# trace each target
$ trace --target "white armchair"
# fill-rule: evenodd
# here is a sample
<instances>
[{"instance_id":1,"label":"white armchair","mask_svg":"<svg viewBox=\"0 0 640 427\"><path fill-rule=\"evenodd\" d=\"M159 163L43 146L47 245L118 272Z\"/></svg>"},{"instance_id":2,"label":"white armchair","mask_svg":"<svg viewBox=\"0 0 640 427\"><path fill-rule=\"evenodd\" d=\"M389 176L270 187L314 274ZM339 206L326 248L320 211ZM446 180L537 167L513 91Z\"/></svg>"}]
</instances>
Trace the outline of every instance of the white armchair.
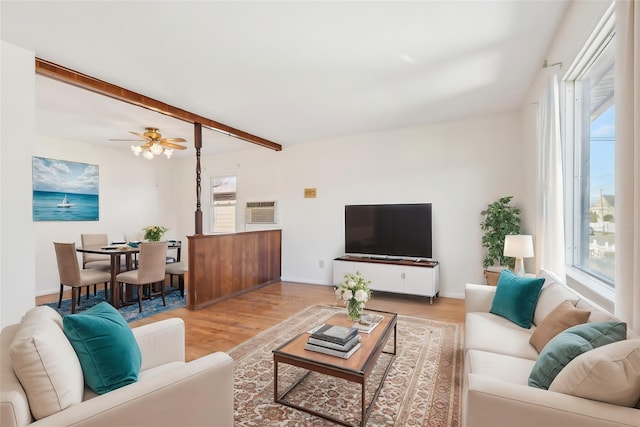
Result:
<instances>
[{"instance_id":1,"label":"white armchair","mask_svg":"<svg viewBox=\"0 0 640 427\"><path fill-rule=\"evenodd\" d=\"M142 364L138 381L99 396L86 387L82 402L35 421L31 414L26 393L13 371L8 349L20 325L12 325L2 330L0 366L1 382L0 409L0 424L4 427L43 426L155 426L233 426L233 361L225 352L214 353L190 362L184 362L184 324L182 320L173 318L134 328L133 332L142 354Z\"/></svg>"}]
</instances>

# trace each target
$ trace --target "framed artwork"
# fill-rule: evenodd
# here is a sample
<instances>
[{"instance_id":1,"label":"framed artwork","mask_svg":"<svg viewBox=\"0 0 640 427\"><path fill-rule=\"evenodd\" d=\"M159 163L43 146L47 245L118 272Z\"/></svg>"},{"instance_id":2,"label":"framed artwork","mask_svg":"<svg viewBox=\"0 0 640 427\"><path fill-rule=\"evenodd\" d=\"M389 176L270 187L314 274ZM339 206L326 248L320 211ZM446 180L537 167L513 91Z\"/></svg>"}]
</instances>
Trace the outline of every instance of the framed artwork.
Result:
<instances>
[{"instance_id":1,"label":"framed artwork","mask_svg":"<svg viewBox=\"0 0 640 427\"><path fill-rule=\"evenodd\" d=\"M33 221L99 221L99 167L96 165L32 156L33 205Z\"/></svg>"}]
</instances>

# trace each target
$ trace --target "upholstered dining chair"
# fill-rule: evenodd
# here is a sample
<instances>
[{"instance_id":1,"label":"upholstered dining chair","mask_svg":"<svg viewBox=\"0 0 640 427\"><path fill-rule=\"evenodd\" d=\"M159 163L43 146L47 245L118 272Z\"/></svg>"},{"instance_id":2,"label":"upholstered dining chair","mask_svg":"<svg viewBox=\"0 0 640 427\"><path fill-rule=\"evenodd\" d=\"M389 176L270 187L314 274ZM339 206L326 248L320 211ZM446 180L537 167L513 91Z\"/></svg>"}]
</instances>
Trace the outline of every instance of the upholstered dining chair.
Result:
<instances>
[{"instance_id":1,"label":"upholstered dining chair","mask_svg":"<svg viewBox=\"0 0 640 427\"><path fill-rule=\"evenodd\" d=\"M76 299L78 300L78 304L80 304L81 287L87 287L87 294L89 291L89 286L104 282L105 290L105 298L107 286L111 279L111 273L93 269L80 269L76 252L75 243L62 243L54 242L55 249L60 281L60 292L58 309L61 305L64 285L72 288L71 307L71 313L75 313Z\"/></svg>"},{"instance_id":2,"label":"upholstered dining chair","mask_svg":"<svg viewBox=\"0 0 640 427\"><path fill-rule=\"evenodd\" d=\"M125 286L130 285L137 287L137 296L139 308L139 312L142 312L142 300L145 286L149 291L149 297L160 294L164 305L166 306L164 285L167 247L167 241L160 242L144 242L140 244L139 262L137 270L132 270L120 273L116 277L116 281L120 284L124 284L125 288L121 294L125 303L124 296L127 294ZM153 293L153 285L160 283L160 292Z\"/></svg>"},{"instance_id":3,"label":"upholstered dining chair","mask_svg":"<svg viewBox=\"0 0 640 427\"><path fill-rule=\"evenodd\" d=\"M108 255L104 255L87 253L82 253L83 263L83 268L87 268L105 271L110 271L111 265L110 258ZM81 234L81 242L83 247L88 246L99 246L103 247L108 245L108 238L107 234Z\"/></svg>"},{"instance_id":4,"label":"upholstered dining chair","mask_svg":"<svg viewBox=\"0 0 640 427\"><path fill-rule=\"evenodd\" d=\"M133 232L125 232L124 235L125 241L130 242L140 242L144 240L144 233L140 231L135 231Z\"/></svg>"},{"instance_id":5,"label":"upholstered dining chair","mask_svg":"<svg viewBox=\"0 0 640 427\"><path fill-rule=\"evenodd\" d=\"M165 271L170 277L169 283L173 287L174 276L178 276L178 286L180 291L181 297L184 297L184 276L185 270L184 266L182 262L174 262L166 264Z\"/></svg>"}]
</instances>

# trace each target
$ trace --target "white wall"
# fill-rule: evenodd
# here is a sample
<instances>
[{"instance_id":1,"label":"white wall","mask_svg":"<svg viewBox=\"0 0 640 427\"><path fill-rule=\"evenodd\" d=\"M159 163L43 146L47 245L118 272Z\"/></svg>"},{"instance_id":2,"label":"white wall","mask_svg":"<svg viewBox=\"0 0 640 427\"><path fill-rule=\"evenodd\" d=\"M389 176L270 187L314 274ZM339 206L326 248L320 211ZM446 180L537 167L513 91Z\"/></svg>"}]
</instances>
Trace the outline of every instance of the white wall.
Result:
<instances>
[{"instance_id":1,"label":"white wall","mask_svg":"<svg viewBox=\"0 0 640 427\"><path fill-rule=\"evenodd\" d=\"M35 259L34 232L31 221L31 153L34 145L35 113L34 101L35 97L34 54L30 52L2 41L0 46L1 86L0 175L1 203L0 211L0 326L18 322L25 311L34 306Z\"/></svg>"},{"instance_id":2,"label":"white wall","mask_svg":"<svg viewBox=\"0 0 640 427\"><path fill-rule=\"evenodd\" d=\"M81 246L80 235L84 233L107 233L110 241L123 239L125 233L141 231L143 227L156 224L170 227L165 238L176 238L183 241L184 236L176 233L176 205L173 200L173 195L176 191L174 176L175 162L161 157L150 161L143 158L133 156L130 152L79 142L64 140L38 134L34 151L34 156L93 164L99 166L99 221L35 222L29 225L35 229L36 242L35 246L36 272L36 294L40 295L58 292L59 288L58 274L53 242L75 242L77 246Z\"/></svg>"},{"instance_id":3,"label":"white wall","mask_svg":"<svg viewBox=\"0 0 640 427\"><path fill-rule=\"evenodd\" d=\"M471 120L430 125L295 144L280 152L258 149L207 157L205 148L202 159L203 175L214 174L219 170L238 169L238 192L239 214L244 215L243 205L248 201L277 200L279 205L280 225L283 231L282 264L282 280L332 285L332 260L344 252L344 205L363 203L433 202L433 255L441 264L441 295L463 298L465 282L484 282L482 260L485 251L481 246L480 213L488 204L505 195L515 195L515 205L523 205L522 143L519 114L511 113L478 118ZM305 187L317 187L317 199L305 199L302 192ZM183 164L183 175L192 175L193 165ZM208 211L207 204L203 209L207 225ZM204 188L202 200L208 201L208 194Z\"/></svg>"}]
</instances>

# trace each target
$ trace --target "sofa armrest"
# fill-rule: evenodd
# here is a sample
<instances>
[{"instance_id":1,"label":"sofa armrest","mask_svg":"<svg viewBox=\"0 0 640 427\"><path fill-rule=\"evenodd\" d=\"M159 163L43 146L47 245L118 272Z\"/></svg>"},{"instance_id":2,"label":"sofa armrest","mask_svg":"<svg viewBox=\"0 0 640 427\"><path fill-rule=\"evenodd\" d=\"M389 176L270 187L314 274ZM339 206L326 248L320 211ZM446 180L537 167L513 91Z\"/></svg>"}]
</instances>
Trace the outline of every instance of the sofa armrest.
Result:
<instances>
[{"instance_id":1,"label":"sofa armrest","mask_svg":"<svg viewBox=\"0 0 640 427\"><path fill-rule=\"evenodd\" d=\"M562 427L573 426L590 427L637 426L640 419L640 410L633 408L623 407L517 384L502 381L478 374L469 374L466 401L465 427L494 427L499 426L522 427Z\"/></svg>"},{"instance_id":2,"label":"sofa armrest","mask_svg":"<svg viewBox=\"0 0 640 427\"><path fill-rule=\"evenodd\" d=\"M161 375L153 376L141 382L137 382L70 407L63 411L40 420L32 424L33 427L87 426L152 426L156 427L195 426L203 426L232 427L234 422L234 405L233 401L234 389L233 381L234 361L226 353L216 352L168 370Z\"/></svg>"},{"instance_id":3,"label":"sofa armrest","mask_svg":"<svg viewBox=\"0 0 640 427\"><path fill-rule=\"evenodd\" d=\"M497 287L495 286L466 283L465 288L465 313L476 312L489 312L492 304L495 293Z\"/></svg>"},{"instance_id":4,"label":"sofa armrest","mask_svg":"<svg viewBox=\"0 0 640 427\"><path fill-rule=\"evenodd\" d=\"M179 318L171 318L131 329L140 348L142 356L142 371L168 363L173 362L185 362L185 329L183 320Z\"/></svg>"}]
</instances>

